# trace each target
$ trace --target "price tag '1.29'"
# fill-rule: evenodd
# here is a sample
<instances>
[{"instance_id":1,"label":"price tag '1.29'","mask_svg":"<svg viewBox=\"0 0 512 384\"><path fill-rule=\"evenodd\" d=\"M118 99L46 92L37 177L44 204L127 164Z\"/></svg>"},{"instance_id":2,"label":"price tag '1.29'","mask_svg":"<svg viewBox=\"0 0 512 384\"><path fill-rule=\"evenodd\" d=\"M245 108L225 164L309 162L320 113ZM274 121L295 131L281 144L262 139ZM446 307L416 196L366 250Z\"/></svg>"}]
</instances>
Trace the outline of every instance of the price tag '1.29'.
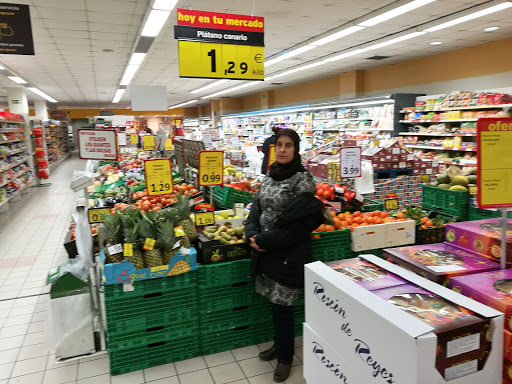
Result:
<instances>
[{"instance_id":1,"label":"price tag '1.29'","mask_svg":"<svg viewBox=\"0 0 512 384\"><path fill-rule=\"evenodd\" d=\"M154 159L144 161L145 175L148 195L161 195L168 194L173 192L171 159Z\"/></svg>"},{"instance_id":2,"label":"price tag '1.29'","mask_svg":"<svg viewBox=\"0 0 512 384\"><path fill-rule=\"evenodd\" d=\"M352 178L361 177L361 147L342 147L340 150L340 178Z\"/></svg>"},{"instance_id":3,"label":"price tag '1.29'","mask_svg":"<svg viewBox=\"0 0 512 384\"><path fill-rule=\"evenodd\" d=\"M223 181L223 165L224 151L199 151L199 175L198 180L199 186L203 186L222 185Z\"/></svg>"}]
</instances>

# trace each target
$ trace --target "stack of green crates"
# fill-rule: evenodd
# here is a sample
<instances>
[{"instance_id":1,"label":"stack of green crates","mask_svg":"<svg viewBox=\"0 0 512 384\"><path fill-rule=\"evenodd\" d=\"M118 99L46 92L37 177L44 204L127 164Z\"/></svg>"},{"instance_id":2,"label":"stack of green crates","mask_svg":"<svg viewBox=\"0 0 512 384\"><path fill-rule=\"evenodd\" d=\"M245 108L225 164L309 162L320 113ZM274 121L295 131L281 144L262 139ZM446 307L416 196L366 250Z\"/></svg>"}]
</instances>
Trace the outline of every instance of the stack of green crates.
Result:
<instances>
[{"instance_id":1,"label":"stack of green crates","mask_svg":"<svg viewBox=\"0 0 512 384\"><path fill-rule=\"evenodd\" d=\"M314 261L321 261L326 262L344 259L354 257L351 248L351 233L349 229L339 230L327 232L321 232L315 233L313 234L321 237L312 240L313 246L313 255Z\"/></svg>"},{"instance_id":2,"label":"stack of green crates","mask_svg":"<svg viewBox=\"0 0 512 384\"><path fill-rule=\"evenodd\" d=\"M469 197L469 193L466 191L453 191L431 186L422 185L422 206L424 209L437 211L443 213L456 217L464 221L468 220Z\"/></svg>"},{"instance_id":3,"label":"stack of green crates","mask_svg":"<svg viewBox=\"0 0 512 384\"><path fill-rule=\"evenodd\" d=\"M111 373L117 375L148 368L154 366L184 360L200 355L199 322L197 317L198 309L197 284L198 278L197 271L175 276L133 282L133 291L124 292L122 284L108 285L104 286L104 290L107 334Z\"/></svg>"},{"instance_id":4,"label":"stack of green crates","mask_svg":"<svg viewBox=\"0 0 512 384\"><path fill-rule=\"evenodd\" d=\"M272 330L268 327L271 320L270 304L262 297L254 292L254 282L250 277L250 260L245 259L224 263L201 265L198 270L198 282L200 337L201 351L203 355L216 353L256 344L272 339Z\"/></svg>"}]
</instances>

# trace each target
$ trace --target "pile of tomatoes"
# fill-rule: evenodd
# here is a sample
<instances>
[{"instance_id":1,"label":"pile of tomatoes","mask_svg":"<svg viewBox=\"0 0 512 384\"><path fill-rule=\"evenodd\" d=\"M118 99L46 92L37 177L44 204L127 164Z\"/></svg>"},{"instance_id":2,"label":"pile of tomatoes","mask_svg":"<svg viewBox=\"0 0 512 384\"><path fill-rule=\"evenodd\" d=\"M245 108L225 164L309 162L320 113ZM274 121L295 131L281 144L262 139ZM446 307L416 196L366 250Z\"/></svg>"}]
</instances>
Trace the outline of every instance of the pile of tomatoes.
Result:
<instances>
[{"instance_id":1,"label":"pile of tomatoes","mask_svg":"<svg viewBox=\"0 0 512 384\"><path fill-rule=\"evenodd\" d=\"M339 185L331 186L331 185L324 183L320 183L318 184L317 185L317 189L316 194L318 197L326 199L331 200L334 198L335 186L338 187L342 187Z\"/></svg>"},{"instance_id":2,"label":"pile of tomatoes","mask_svg":"<svg viewBox=\"0 0 512 384\"><path fill-rule=\"evenodd\" d=\"M176 193L179 191L181 191L183 195L194 195L198 193L198 191L193 184L182 184L180 185L174 184L173 188Z\"/></svg>"}]
</instances>

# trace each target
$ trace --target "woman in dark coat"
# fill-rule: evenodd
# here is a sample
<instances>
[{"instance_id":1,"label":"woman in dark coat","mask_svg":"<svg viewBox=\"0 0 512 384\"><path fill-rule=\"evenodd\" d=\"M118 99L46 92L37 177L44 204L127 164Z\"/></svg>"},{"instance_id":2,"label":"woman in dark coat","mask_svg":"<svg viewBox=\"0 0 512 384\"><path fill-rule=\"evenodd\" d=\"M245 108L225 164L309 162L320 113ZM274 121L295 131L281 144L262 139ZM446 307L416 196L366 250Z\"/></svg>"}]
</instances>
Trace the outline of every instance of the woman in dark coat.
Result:
<instances>
[{"instance_id":1,"label":"woman in dark coat","mask_svg":"<svg viewBox=\"0 0 512 384\"><path fill-rule=\"evenodd\" d=\"M312 253L311 232L323 223L323 204L314 197L316 186L312 175L302 166L299 151L300 139L296 132L290 129L281 129L276 136L276 162L271 165L269 173L263 180L260 192L254 199L245 229L246 235L255 251L253 253L253 270L256 276L256 291L264 296L271 302L274 327L274 345L268 350L260 353L260 359L265 360L279 359L274 375L274 381L281 382L287 379L290 373L294 352L294 317L293 306L304 285L304 264L312 261Z\"/></svg>"}]
</instances>

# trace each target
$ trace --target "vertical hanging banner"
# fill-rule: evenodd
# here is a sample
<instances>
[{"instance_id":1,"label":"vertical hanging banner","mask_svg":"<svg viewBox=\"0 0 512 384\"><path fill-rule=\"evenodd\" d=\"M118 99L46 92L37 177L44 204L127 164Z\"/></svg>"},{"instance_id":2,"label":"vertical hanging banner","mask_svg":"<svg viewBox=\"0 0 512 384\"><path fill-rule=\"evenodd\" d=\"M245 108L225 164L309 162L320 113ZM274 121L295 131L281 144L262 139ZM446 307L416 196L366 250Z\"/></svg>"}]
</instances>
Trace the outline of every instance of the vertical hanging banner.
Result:
<instances>
[{"instance_id":1,"label":"vertical hanging banner","mask_svg":"<svg viewBox=\"0 0 512 384\"><path fill-rule=\"evenodd\" d=\"M35 55L30 15L29 5L20 4L0 3L0 54L29 55Z\"/></svg>"},{"instance_id":2,"label":"vertical hanging banner","mask_svg":"<svg viewBox=\"0 0 512 384\"><path fill-rule=\"evenodd\" d=\"M178 38L180 77L211 78L237 79L248 80L264 80L264 17L199 11L184 9L177 9L177 24L175 28L175 40Z\"/></svg>"},{"instance_id":3,"label":"vertical hanging banner","mask_svg":"<svg viewBox=\"0 0 512 384\"><path fill-rule=\"evenodd\" d=\"M512 157L511 153L512 143L512 118L482 118L477 120L477 138L478 168L477 175L478 179L477 188L477 198L479 208L503 208L512 207Z\"/></svg>"},{"instance_id":4,"label":"vertical hanging banner","mask_svg":"<svg viewBox=\"0 0 512 384\"><path fill-rule=\"evenodd\" d=\"M77 129L78 141L79 159L102 160L109 160L113 161L117 160L118 151L117 134L115 130L89 129Z\"/></svg>"}]
</instances>

